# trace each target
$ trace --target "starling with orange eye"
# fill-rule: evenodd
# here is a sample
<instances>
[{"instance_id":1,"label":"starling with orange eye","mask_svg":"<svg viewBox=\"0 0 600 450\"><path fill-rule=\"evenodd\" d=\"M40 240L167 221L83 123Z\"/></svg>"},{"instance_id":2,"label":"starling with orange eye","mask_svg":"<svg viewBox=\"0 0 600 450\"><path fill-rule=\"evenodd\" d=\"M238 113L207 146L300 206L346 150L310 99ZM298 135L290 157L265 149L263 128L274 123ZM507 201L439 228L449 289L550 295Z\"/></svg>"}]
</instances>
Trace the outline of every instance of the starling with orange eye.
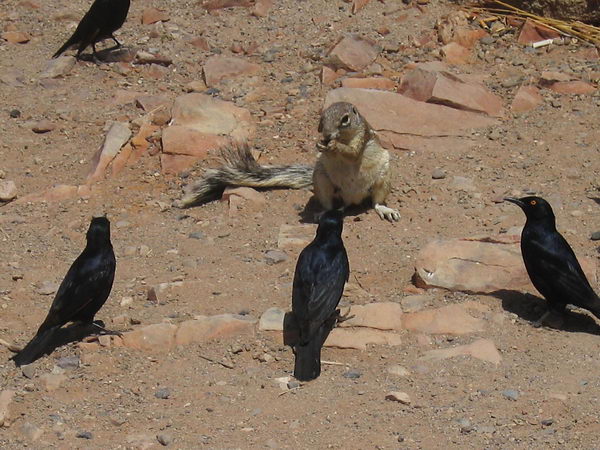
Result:
<instances>
[{"instance_id":1,"label":"starling with orange eye","mask_svg":"<svg viewBox=\"0 0 600 450\"><path fill-rule=\"evenodd\" d=\"M506 198L505 200L518 205L526 215L526 223L521 234L521 247L522 255L527 272L534 286L547 301L549 310L535 324L539 326L551 312L564 313L567 304L571 304L589 311L600 319L600 299L592 288L579 263L571 247L561 234L556 229L554 213L549 203L541 197L530 196L521 198Z\"/></svg>"}]
</instances>

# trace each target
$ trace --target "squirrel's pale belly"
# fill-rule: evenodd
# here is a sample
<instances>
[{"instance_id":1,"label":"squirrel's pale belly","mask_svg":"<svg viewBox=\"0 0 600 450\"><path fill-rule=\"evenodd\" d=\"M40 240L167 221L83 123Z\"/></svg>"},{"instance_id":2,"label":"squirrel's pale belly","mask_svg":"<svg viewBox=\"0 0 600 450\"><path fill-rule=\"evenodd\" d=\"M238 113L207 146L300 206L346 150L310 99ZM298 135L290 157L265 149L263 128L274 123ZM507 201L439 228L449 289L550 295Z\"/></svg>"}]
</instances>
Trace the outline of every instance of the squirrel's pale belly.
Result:
<instances>
[{"instance_id":1,"label":"squirrel's pale belly","mask_svg":"<svg viewBox=\"0 0 600 450\"><path fill-rule=\"evenodd\" d=\"M321 154L321 161L330 180L336 189L338 194L346 205L358 205L370 197L373 186L389 169L389 154L376 144L374 146L368 145L360 159L356 160L350 159L334 154Z\"/></svg>"}]
</instances>

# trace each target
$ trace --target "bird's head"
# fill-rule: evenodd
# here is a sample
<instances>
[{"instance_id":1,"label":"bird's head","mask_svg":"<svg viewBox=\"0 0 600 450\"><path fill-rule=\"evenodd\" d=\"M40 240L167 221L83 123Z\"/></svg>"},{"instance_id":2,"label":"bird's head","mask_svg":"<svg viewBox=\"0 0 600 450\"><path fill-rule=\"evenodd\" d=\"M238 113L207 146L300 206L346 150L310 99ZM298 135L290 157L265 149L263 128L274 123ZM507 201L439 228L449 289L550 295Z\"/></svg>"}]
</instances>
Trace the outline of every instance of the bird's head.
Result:
<instances>
[{"instance_id":1,"label":"bird's head","mask_svg":"<svg viewBox=\"0 0 600 450\"><path fill-rule=\"evenodd\" d=\"M95 245L101 245L106 243L110 243L110 222L106 216L93 217L92 219L86 235L87 240L88 244Z\"/></svg>"},{"instance_id":2,"label":"bird's head","mask_svg":"<svg viewBox=\"0 0 600 450\"><path fill-rule=\"evenodd\" d=\"M328 210L320 216L317 234L328 234L333 232L334 234L341 235L343 227L343 221L344 215L342 210L336 210Z\"/></svg>"},{"instance_id":3,"label":"bird's head","mask_svg":"<svg viewBox=\"0 0 600 450\"><path fill-rule=\"evenodd\" d=\"M533 196L518 198L506 198L503 200L516 204L522 209L529 220L550 220L554 221L555 217L552 209L549 203L541 197Z\"/></svg>"}]
</instances>

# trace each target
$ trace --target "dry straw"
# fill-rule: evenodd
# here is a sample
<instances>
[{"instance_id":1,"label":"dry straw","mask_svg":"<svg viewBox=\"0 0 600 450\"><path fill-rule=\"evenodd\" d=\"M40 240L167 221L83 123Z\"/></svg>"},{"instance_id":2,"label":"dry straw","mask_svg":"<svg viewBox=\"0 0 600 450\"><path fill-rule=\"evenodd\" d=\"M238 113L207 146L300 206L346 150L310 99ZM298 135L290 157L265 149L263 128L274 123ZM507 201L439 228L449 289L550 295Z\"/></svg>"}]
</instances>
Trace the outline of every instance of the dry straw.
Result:
<instances>
[{"instance_id":1,"label":"dry straw","mask_svg":"<svg viewBox=\"0 0 600 450\"><path fill-rule=\"evenodd\" d=\"M514 17L524 19L528 19L533 22L551 29L563 35L577 38L586 41L595 45L600 46L600 28L575 20L568 21L544 17L523 10L516 7L500 1L487 2L484 6L474 6L469 8L469 11L480 13L491 13L497 16L508 17Z\"/></svg>"}]
</instances>

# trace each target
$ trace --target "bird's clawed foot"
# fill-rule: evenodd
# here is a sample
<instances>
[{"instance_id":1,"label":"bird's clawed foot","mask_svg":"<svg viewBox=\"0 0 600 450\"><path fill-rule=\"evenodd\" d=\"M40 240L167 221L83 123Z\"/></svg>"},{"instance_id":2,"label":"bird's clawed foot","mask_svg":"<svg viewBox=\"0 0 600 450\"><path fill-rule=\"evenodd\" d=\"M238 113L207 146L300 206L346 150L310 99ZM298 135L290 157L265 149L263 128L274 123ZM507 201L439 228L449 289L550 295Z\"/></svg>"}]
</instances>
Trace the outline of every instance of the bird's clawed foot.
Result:
<instances>
[{"instance_id":1,"label":"bird's clawed foot","mask_svg":"<svg viewBox=\"0 0 600 450\"><path fill-rule=\"evenodd\" d=\"M400 214L395 210L384 205L379 204L375 204L374 209L381 219L387 220L391 222L398 221L400 220Z\"/></svg>"},{"instance_id":2,"label":"bird's clawed foot","mask_svg":"<svg viewBox=\"0 0 600 450\"><path fill-rule=\"evenodd\" d=\"M547 325L551 328L559 329L563 327L565 320L564 314L561 314L551 310L547 310L537 321L533 322L533 328L539 328L543 326L543 325Z\"/></svg>"},{"instance_id":3,"label":"bird's clawed foot","mask_svg":"<svg viewBox=\"0 0 600 450\"><path fill-rule=\"evenodd\" d=\"M342 315L340 309L336 310L334 315L336 320L336 323L339 324L351 319L355 317L355 315L350 315L351 310L350 307L346 313Z\"/></svg>"},{"instance_id":4,"label":"bird's clawed foot","mask_svg":"<svg viewBox=\"0 0 600 450\"><path fill-rule=\"evenodd\" d=\"M118 331L110 330L109 330L105 328L97 322L94 322L91 324L100 330L100 335L115 335L121 337L122 337L122 333Z\"/></svg>"},{"instance_id":5,"label":"bird's clawed foot","mask_svg":"<svg viewBox=\"0 0 600 450\"><path fill-rule=\"evenodd\" d=\"M111 34L111 39L115 42L115 46L108 50L112 50L118 48L119 48L123 45L112 35Z\"/></svg>"}]
</instances>

